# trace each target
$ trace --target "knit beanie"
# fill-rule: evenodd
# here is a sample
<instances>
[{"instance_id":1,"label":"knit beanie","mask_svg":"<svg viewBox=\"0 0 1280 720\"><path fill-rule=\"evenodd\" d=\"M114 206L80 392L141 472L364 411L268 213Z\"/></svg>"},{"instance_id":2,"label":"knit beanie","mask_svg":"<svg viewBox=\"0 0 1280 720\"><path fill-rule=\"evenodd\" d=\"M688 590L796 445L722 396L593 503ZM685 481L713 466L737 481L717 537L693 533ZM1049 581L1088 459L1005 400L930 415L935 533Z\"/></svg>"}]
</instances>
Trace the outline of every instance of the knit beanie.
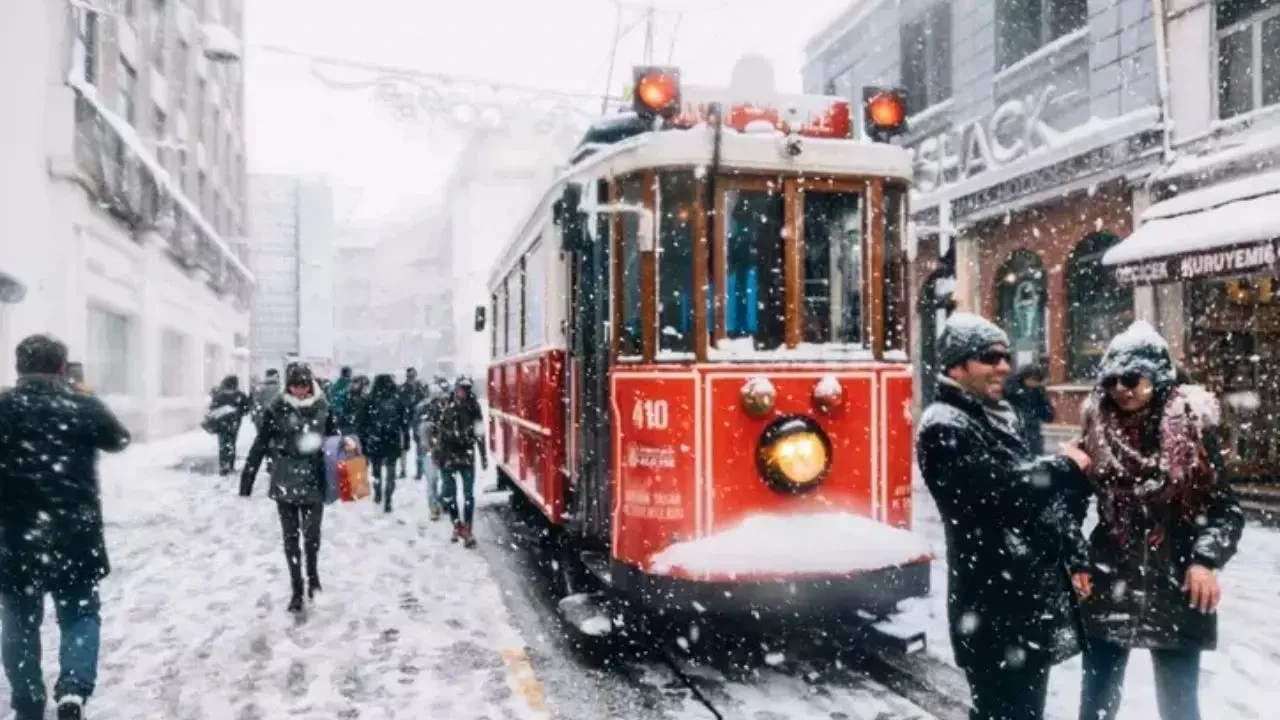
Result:
<instances>
[{"instance_id":1,"label":"knit beanie","mask_svg":"<svg viewBox=\"0 0 1280 720\"><path fill-rule=\"evenodd\" d=\"M995 324L976 314L964 312L954 312L946 321L937 344L937 355L940 369L944 371L963 364L967 361L980 355L993 346L999 344L1007 347L1011 344L1006 333Z\"/></svg>"},{"instance_id":2,"label":"knit beanie","mask_svg":"<svg viewBox=\"0 0 1280 720\"><path fill-rule=\"evenodd\" d=\"M1152 325L1144 321L1137 321L1123 332L1113 338L1099 365L1097 381L1101 384L1128 374L1136 374L1149 378L1157 386L1167 386L1175 384L1176 374L1171 351L1167 342Z\"/></svg>"}]
</instances>

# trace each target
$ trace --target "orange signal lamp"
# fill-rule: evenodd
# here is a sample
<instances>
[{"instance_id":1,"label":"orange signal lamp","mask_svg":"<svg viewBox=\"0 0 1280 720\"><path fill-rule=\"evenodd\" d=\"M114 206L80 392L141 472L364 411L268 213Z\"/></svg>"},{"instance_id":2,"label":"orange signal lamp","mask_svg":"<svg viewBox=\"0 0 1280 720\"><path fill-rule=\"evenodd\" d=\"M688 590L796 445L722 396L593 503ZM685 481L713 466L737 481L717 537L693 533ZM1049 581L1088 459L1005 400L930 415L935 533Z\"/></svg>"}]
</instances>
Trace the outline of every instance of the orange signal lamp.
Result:
<instances>
[{"instance_id":1,"label":"orange signal lamp","mask_svg":"<svg viewBox=\"0 0 1280 720\"><path fill-rule=\"evenodd\" d=\"M907 110L904 93L895 89L876 87L863 88L863 112L864 128L867 135L874 142L887 143L894 137L907 132Z\"/></svg>"},{"instance_id":2,"label":"orange signal lamp","mask_svg":"<svg viewBox=\"0 0 1280 720\"><path fill-rule=\"evenodd\" d=\"M887 92L876 95L869 103L869 112L875 125L882 127L893 127L901 123L905 118L905 110L900 98Z\"/></svg>"},{"instance_id":3,"label":"orange signal lamp","mask_svg":"<svg viewBox=\"0 0 1280 720\"><path fill-rule=\"evenodd\" d=\"M634 69L633 110L642 117L660 116L664 118L674 117L680 109L680 87L678 70L671 68L659 68L648 67Z\"/></svg>"}]
</instances>

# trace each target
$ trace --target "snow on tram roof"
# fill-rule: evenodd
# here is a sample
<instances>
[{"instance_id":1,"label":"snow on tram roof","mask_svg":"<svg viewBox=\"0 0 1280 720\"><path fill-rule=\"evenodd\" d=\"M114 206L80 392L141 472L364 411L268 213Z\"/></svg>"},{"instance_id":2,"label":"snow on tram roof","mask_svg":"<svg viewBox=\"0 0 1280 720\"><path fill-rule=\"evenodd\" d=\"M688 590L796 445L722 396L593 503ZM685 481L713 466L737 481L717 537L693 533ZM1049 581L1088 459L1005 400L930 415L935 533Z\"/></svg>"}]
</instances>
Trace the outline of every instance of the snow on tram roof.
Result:
<instances>
[{"instance_id":1,"label":"snow on tram roof","mask_svg":"<svg viewBox=\"0 0 1280 720\"><path fill-rule=\"evenodd\" d=\"M709 164L713 143L713 131L704 125L693 128L647 132L604 147L571 166L548 187L524 217L513 237L505 244L488 278L489 286L494 287L519 259L517 251L530 242L550 216L550 208L567 183L613 178L648 169L703 167ZM910 155L904 148L888 144L848 139L801 137L801 153L795 157L788 156L782 144L789 137L779 132L726 132L722 134L720 162L722 168L736 172L757 173L801 173L817 176L871 176L910 181L912 174Z\"/></svg>"}]
</instances>

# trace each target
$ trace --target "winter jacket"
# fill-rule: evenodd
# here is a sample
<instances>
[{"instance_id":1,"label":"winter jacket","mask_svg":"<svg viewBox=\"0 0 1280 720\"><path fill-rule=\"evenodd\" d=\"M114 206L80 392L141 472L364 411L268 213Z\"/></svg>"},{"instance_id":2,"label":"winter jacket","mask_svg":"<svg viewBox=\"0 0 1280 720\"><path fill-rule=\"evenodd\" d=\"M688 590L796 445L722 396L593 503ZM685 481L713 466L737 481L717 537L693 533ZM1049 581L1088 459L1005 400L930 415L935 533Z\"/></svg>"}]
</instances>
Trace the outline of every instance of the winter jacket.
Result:
<instances>
[{"instance_id":1,"label":"winter jacket","mask_svg":"<svg viewBox=\"0 0 1280 720\"><path fill-rule=\"evenodd\" d=\"M328 394L332 410L339 418L344 417L347 411L347 406L348 394L352 379L344 377L340 377L332 385Z\"/></svg>"},{"instance_id":2,"label":"winter jacket","mask_svg":"<svg viewBox=\"0 0 1280 720\"><path fill-rule=\"evenodd\" d=\"M418 404L427 398L428 392L424 383L416 380L411 382L407 381L399 387L399 394L404 420L405 427L409 427L413 421L413 413Z\"/></svg>"},{"instance_id":3,"label":"winter jacket","mask_svg":"<svg viewBox=\"0 0 1280 720\"><path fill-rule=\"evenodd\" d=\"M945 524L949 577L948 614L955 657L961 667L984 667L1005 660L1011 651L1046 651L1060 661L1079 649L1079 618L1068 569L1084 565L1083 539L1071 519L1087 493L1083 475L1066 457L1032 457L1007 404L994 413L947 378L940 378L936 400L925 410L916 442L920 470Z\"/></svg>"},{"instance_id":4,"label":"winter jacket","mask_svg":"<svg viewBox=\"0 0 1280 720\"><path fill-rule=\"evenodd\" d=\"M216 434L234 434L238 433L244 415L250 411L250 398L238 389L217 389L212 396L207 416L209 425Z\"/></svg>"},{"instance_id":5,"label":"winter jacket","mask_svg":"<svg viewBox=\"0 0 1280 720\"><path fill-rule=\"evenodd\" d=\"M1011 375L1006 384L1005 398L1017 413L1020 420L1022 436L1032 454L1036 456L1044 453L1043 423L1053 422L1055 413L1047 392L1043 387L1029 388L1023 384L1025 379L1035 368L1027 367Z\"/></svg>"},{"instance_id":6,"label":"winter jacket","mask_svg":"<svg viewBox=\"0 0 1280 720\"><path fill-rule=\"evenodd\" d=\"M0 393L0 446L5 454L0 475L0 592L51 591L98 582L110 573L106 544L97 467L97 451L118 452L130 443L130 434L100 399L75 390L55 377L21 376L15 388Z\"/></svg>"},{"instance_id":7,"label":"winter jacket","mask_svg":"<svg viewBox=\"0 0 1280 720\"><path fill-rule=\"evenodd\" d=\"M417 434L417 440L420 446L425 448L430 447L432 435L435 427L438 423L449 400L447 395L439 393L419 403L415 416L414 430Z\"/></svg>"},{"instance_id":8,"label":"winter jacket","mask_svg":"<svg viewBox=\"0 0 1280 720\"><path fill-rule=\"evenodd\" d=\"M473 396L461 398L452 395L443 403L438 421L433 426L430 438L430 446L433 460L439 468L449 470L473 467L475 462L474 452L478 450L482 463L488 464L483 439L476 430L481 420L478 414L478 405Z\"/></svg>"},{"instance_id":9,"label":"winter jacket","mask_svg":"<svg viewBox=\"0 0 1280 720\"><path fill-rule=\"evenodd\" d=\"M270 473L269 498L278 502L301 505L322 503L324 498L325 472L323 454L323 439L339 434L334 419L324 395L316 384L310 397L299 399L287 393L282 394L264 411L262 424L247 457L241 479L240 495L251 496L258 468L269 450L275 453Z\"/></svg>"},{"instance_id":10,"label":"winter jacket","mask_svg":"<svg viewBox=\"0 0 1280 720\"><path fill-rule=\"evenodd\" d=\"M361 415L356 421L366 455L371 458L396 458L400 454L402 437L407 428L408 420L401 402L401 395L393 388L386 390L375 390L361 408Z\"/></svg>"},{"instance_id":11,"label":"winter jacket","mask_svg":"<svg viewBox=\"0 0 1280 720\"><path fill-rule=\"evenodd\" d=\"M262 423L265 412L280 395L282 390L280 379L265 379L252 391L251 404L251 414L253 422L260 427Z\"/></svg>"},{"instance_id":12,"label":"winter jacket","mask_svg":"<svg viewBox=\"0 0 1280 720\"><path fill-rule=\"evenodd\" d=\"M1199 431L1203 465L1211 475L1203 508L1189 513L1178 504L1142 499L1138 510L1117 514L1123 488L1134 484L1114 476L1116 465L1104 465L1097 457L1090 477L1099 508L1099 521L1089 538L1089 566L1094 592L1081 604L1088 636L1129 648L1182 649L1214 649L1217 638L1217 616L1191 608L1188 595L1182 588L1188 567L1194 563L1218 570L1235 554L1244 524L1243 513L1225 475L1216 429L1217 411L1203 412L1203 402L1187 402L1187 398L1206 391L1182 385L1163 400L1163 413L1184 413ZM1142 426L1131 431L1128 446L1145 456L1161 458L1142 488L1157 493L1168 483L1167 458L1161 446L1159 426L1165 422L1161 414L1146 420L1152 425L1144 432ZM1113 412L1097 393L1086 406L1085 426L1086 442L1096 443L1099 413Z\"/></svg>"}]
</instances>

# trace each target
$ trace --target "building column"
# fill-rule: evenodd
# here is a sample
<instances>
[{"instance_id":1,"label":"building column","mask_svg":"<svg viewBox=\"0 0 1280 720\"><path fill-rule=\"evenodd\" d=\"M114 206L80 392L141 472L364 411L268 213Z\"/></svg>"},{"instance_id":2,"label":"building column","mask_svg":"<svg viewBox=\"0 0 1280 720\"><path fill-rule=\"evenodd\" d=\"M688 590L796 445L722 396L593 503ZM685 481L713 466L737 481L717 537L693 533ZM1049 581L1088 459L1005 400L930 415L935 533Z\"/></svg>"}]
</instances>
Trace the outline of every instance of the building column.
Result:
<instances>
[{"instance_id":1,"label":"building column","mask_svg":"<svg viewBox=\"0 0 1280 720\"><path fill-rule=\"evenodd\" d=\"M163 422L159 413L160 384L159 335L157 324L158 284L160 271L168 260L164 257L166 240L157 233L148 233L143 236L143 267L140 304L141 310L135 330L135 338L138 348L136 358L138 369L136 393L140 409L139 430L143 439L153 439L159 431L157 424Z\"/></svg>"},{"instance_id":2,"label":"building column","mask_svg":"<svg viewBox=\"0 0 1280 720\"><path fill-rule=\"evenodd\" d=\"M956 281L954 296L957 311L961 311L982 314L981 291L981 246L978 238L961 234L953 238L955 257Z\"/></svg>"},{"instance_id":3,"label":"building column","mask_svg":"<svg viewBox=\"0 0 1280 720\"><path fill-rule=\"evenodd\" d=\"M1154 326L1159 327L1159 319L1157 315L1155 288L1147 285L1134 288L1133 293L1135 320L1142 320L1150 323ZM1136 229L1141 226L1141 216L1151 204L1150 191L1144 185L1139 185L1131 189L1131 197L1132 227Z\"/></svg>"}]
</instances>

